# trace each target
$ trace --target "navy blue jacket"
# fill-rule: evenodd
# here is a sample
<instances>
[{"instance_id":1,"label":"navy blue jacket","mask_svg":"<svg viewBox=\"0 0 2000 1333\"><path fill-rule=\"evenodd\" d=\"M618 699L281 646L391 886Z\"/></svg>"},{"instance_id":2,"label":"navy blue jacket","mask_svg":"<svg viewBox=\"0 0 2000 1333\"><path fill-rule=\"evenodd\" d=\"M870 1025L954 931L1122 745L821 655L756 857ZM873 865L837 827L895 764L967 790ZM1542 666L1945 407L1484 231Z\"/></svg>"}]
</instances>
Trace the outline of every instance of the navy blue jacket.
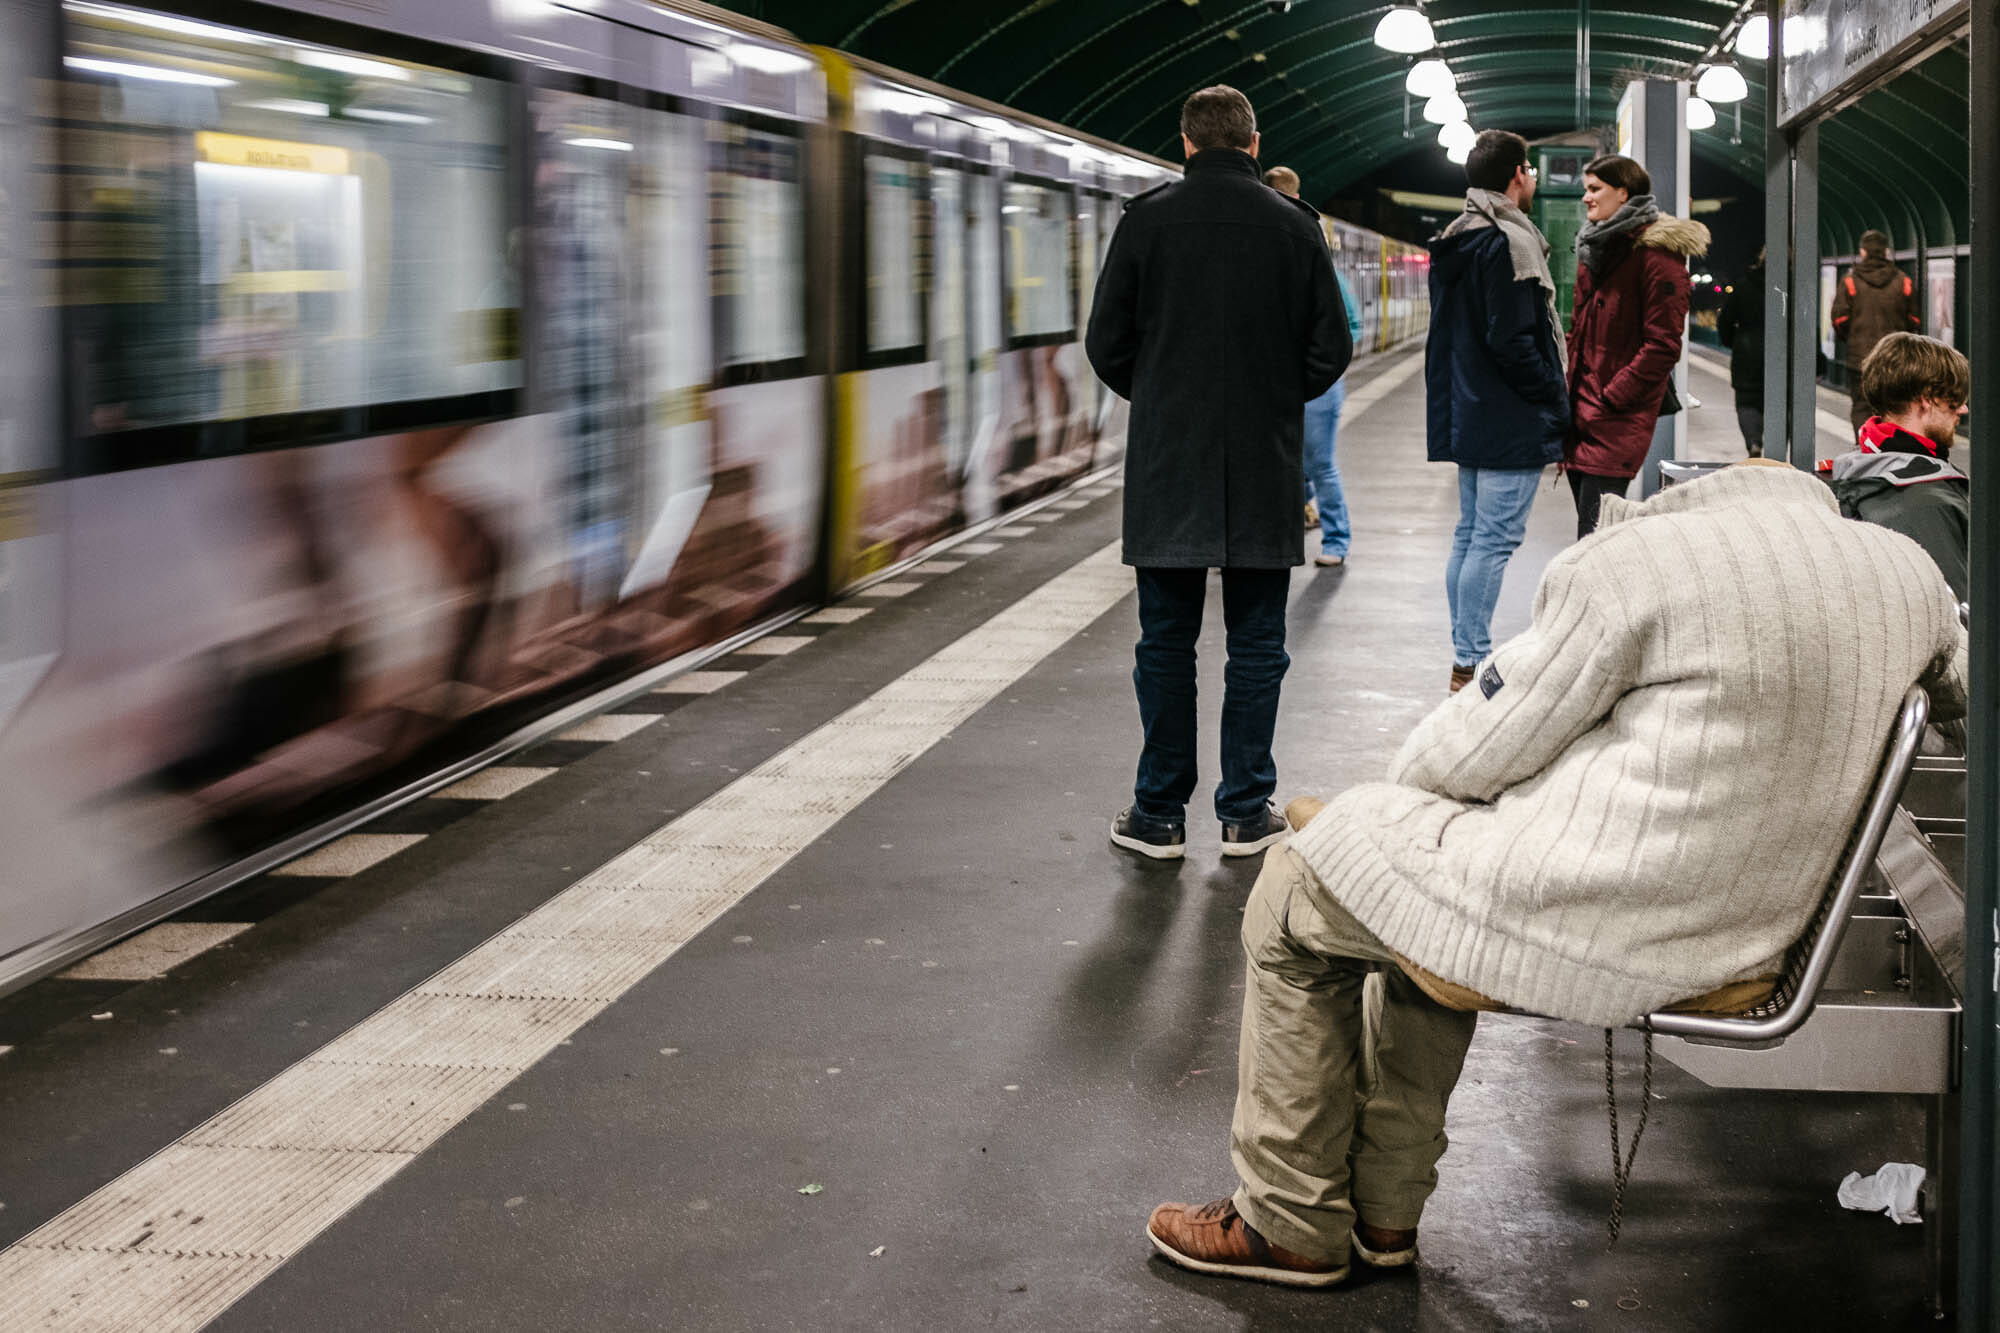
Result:
<instances>
[{"instance_id":1,"label":"navy blue jacket","mask_svg":"<svg viewBox=\"0 0 2000 1333\"><path fill-rule=\"evenodd\" d=\"M1430 286L1432 309L1426 352L1428 458L1473 467L1501 469L1535 469L1560 460L1569 421L1568 390L1543 287L1533 280L1516 280L1506 235L1497 227L1472 228L1431 241Z\"/></svg>"}]
</instances>

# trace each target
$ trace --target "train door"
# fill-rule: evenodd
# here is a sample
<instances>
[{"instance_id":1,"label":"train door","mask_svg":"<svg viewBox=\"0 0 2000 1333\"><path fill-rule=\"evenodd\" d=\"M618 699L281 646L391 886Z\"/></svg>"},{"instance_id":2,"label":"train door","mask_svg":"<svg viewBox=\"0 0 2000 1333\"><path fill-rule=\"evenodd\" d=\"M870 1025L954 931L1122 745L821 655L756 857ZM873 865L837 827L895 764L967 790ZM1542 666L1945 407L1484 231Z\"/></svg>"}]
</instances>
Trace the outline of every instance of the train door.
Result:
<instances>
[{"instance_id":1,"label":"train door","mask_svg":"<svg viewBox=\"0 0 2000 1333\"><path fill-rule=\"evenodd\" d=\"M40 210L73 206L65 201L40 202L40 183L54 178L35 169L54 147L36 121L32 99L40 85L40 59L51 41L47 26L54 6L0 6L0 777L20 837L8 836L8 814L0 812L0 842L6 842L12 874L0 877L0 957L75 923L82 905L45 888L60 881L40 864L54 811L36 808L49 798L41 783L29 780L25 762L9 756L6 735L22 706L53 667L62 648L63 544L57 488L49 483L61 466L61 445L52 310L35 298L38 261L52 268L57 255L32 248L49 226ZM83 178L71 175L63 183L81 197Z\"/></svg>"},{"instance_id":2,"label":"train door","mask_svg":"<svg viewBox=\"0 0 2000 1333\"><path fill-rule=\"evenodd\" d=\"M955 166L934 166L931 173L933 224L935 247L931 327L933 357L941 363L944 395L944 448L954 483L962 479L970 443L973 365L971 356L972 316L968 279L968 223L966 174Z\"/></svg>"},{"instance_id":3,"label":"train door","mask_svg":"<svg viewBox=\"0 0 2000 1333\"><path fill-rule=\"evenodd\" d=\"M703 119L672 99L641 93L634 113L628 208L631 232L632 352L637 430L630 507L629 561L620 590L626 596L668 582L712 493L707 381L713 358L708 302L709 219ZM639 42L656 61L677 59L675 44L650 36ZM634 82L645 86L645 69Z\"/></svg>"},{"instance_id":4,"label":"train door","mask_svg":"<svg viewBox=\"0 0 2000 1333\"><path fill-rule=\"evenodd\" d=\"M1088 328L1094 297L1094 288L1100 268L1101 252L1099 244L1099 193L1094 190L1080 190L1078 194L1076 245L1077 328L1080 333ZM1084 428L1091 440L1095 441L1101 416L1099 406L1104 394L1103 386L1086 365L1079 368L1078 382L1082 401Z\"/></svg>"},{"instance_id":5,"label":"train door","mask_svg":"<svg viewBox=\"0 0 2000 1333\"><path fill-rule=\"evenodd\" d=\"M971 386L971 441L965 470L965 499L968 522L981 521L997 511L998 499L991 482L991 469L981 465L996 447L1002 419L1001 360L1004 336L1002 317L1003 274L1001 266L999 181L986 169L967 175L966 207L968 240Z\"/></svg>"}]
</instances>

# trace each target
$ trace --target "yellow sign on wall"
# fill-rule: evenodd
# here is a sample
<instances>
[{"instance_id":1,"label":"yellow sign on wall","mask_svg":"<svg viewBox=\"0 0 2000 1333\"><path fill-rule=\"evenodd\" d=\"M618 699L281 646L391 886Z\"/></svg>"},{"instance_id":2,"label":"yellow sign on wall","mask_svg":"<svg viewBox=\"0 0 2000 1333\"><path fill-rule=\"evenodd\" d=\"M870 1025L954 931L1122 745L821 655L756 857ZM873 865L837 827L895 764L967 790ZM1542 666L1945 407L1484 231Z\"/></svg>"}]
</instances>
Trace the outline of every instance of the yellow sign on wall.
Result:
<instances>
[{"instance_id":1,"label":"yellow sign on wall","mask_svg":"<svg viewBox=\"0 0 2000 1333\"><path fill-rule=\"evenodd\" d=\"M260 138L202 130L195 135L196 147L202 161L222 165L244 166L338 175L351 175L350 151L339 147Z\"/></svg>"}]
</instances>

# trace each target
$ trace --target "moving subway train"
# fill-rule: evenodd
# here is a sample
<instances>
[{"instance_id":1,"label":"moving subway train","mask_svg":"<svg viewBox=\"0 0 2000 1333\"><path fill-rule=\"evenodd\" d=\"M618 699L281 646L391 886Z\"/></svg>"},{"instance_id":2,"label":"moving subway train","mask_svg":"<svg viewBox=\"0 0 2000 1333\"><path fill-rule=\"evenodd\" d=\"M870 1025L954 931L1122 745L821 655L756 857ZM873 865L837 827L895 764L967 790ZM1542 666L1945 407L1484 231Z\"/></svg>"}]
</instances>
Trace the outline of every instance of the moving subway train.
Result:
<instances>
[{"instance_id":1,"label":"moving subway train","mask_svg":"<svg viewBox=\"0 0 2000 1333\"><path fill-rule=\"evenodd\" d=\"M333 831L345 816L436 784L579 699L837 593L935 543L1117 458L1124 408L1090 376L1078 343L1098 265L1123 201L1175 168L692 4L330 0L146 8L73 0L0 6L0 990L19 983ZM1341 224L1328 224L1375 350L1419 334L1428 320L1423 252Z\"/></svg>"}]
</instances>

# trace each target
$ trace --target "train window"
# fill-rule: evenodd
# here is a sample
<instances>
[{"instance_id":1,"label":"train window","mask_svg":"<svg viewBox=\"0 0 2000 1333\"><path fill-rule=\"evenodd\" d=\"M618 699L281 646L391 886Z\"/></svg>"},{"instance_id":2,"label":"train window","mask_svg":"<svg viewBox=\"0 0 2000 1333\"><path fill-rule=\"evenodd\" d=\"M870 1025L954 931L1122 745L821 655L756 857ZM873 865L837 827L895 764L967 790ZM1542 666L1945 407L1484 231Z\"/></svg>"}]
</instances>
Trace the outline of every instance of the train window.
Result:
<instances>
[{"instance_id":1,"label":"train window","mask_svg":"<svg viewBox=\"0 0 2000 1333\"><path fill-rule=\"evenodd\" d=\"M866 290L867 350L872 353L924 347L925 340L923 303L928 290L926 202L921 164L901 157L871 151L864 160L867 250Z\"/></svg>"},{"instance_id":2,"label":"train window","mask_svg":"<svg viewBox=\"0 0 2000 1333\"><path fill-rule=\"evenodd\" d=\"M745 374L804 374L806 339L801 145L795 136L725 120L713 123L711 271L717 314L718 361L727 380Z\"/></svg>"},{"instance_id":3,"label":"train window","mask_svg":"<svg viewBox=\"0 0 2000 1333\"><path fill-rule=\"evenodd\" d=\"M521 382L518 298L507 220L505 88L496 80L81 0L67 6L60 209L65 257L55 295L71 307L80 357L84 467L118 467L366 431L380 422L433 423L505 410ZM217 424L276 417L289 423L273 430L216 429Z\"/></svg>"},{"instance_id":4,"label":"train window","mask_svg":"<svg viewBox=\"0 0 2000 1333\"><path fill-rule=\"evenodd\" d=\"M1075 322L1072 299L1072 198L1067 190L1016 180L1007 184L1001 219L1006 238L1009 288L1008 317L1010 338L1041 341L1074 333Z\"/></svg>"}]
</instances>

